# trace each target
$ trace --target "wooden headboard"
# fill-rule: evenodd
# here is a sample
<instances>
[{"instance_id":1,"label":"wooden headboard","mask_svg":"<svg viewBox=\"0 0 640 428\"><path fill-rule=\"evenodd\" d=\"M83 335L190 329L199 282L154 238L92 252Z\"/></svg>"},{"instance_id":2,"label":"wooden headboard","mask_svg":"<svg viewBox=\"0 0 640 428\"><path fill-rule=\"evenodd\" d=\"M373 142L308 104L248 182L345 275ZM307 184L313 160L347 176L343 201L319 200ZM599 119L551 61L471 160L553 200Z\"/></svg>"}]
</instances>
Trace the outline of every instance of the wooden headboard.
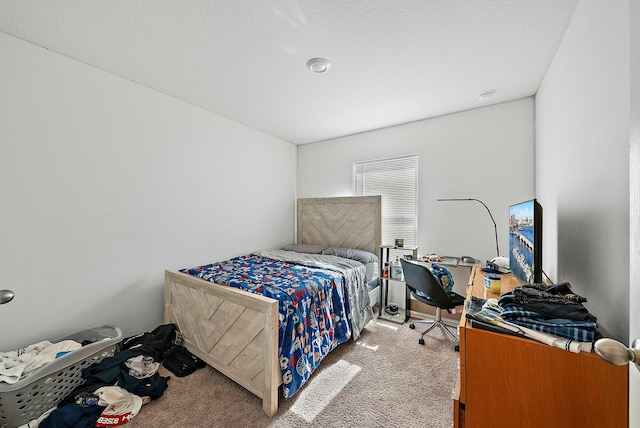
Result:
<instances>
[{"instance_id":1,"label":"wooden headboard","mask_svg":"<svg viewBox=\"0 0 640 428\"><path fill-rule=\"evenodd\" d=\"M381 241L381 208L382 196L355 196L353 197L312 198L302 198L297 200L297 243L304 244L321 244L333 246L362 249L377 255Z\"/></svg>"}]
</instances>

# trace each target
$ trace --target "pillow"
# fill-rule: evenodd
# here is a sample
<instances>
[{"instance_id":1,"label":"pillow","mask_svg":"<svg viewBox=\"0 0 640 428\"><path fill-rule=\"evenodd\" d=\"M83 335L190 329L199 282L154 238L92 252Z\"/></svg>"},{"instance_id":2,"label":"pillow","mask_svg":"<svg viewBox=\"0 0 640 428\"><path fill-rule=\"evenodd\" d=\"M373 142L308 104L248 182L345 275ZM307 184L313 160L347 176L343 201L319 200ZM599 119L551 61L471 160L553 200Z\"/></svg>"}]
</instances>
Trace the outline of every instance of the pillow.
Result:
<instances>
[{"instance_id":1,"label":"pillow","mask_svg":"<svg viewBox=\"0 0 640 428\"><path fill-rule=\"evenodd\" d=\"M304 244L289 244L281 248L282 250L293 251L301 253L321 254L327 247L326 245Z\"/></svg>"},{"instance_id":2,"label":"pillow","mask_svg":"<svg viewBox=\"0 0 640 428\"><path fill-rule=\"evenodd\" d=\"M376 262L378 261L378 257L374 254L366 251L352 248L334 247L329 247L322 252L322 254L327 255L333 255L341 257L358 261L366 265L367 263Z\"/></svg>"},{"instance_id":3,"label":"pillow","mask_svg":"<svg viewBox=\"0 0 640 428\"><path fill-rule=\"evenodd\" d=\"M452 275L448 269L438 264L433 263L430 268L431 272L438 280L440 284L447 293L451 292L453 288L454 284Z\"/></svg>"},{"instance_id":4,"label":"pillow","mask_svg":"<svg viewBox=\"0 0 640 428\"><path fill-rule=\"evenodd\" d=\"M431 273L434 275L442 287L448 294L452 293L454 283L453 278L451 274L448 269L443 266L433 263L430 268ZM430 298L427 294L419 290L416 290L415 293L426 298Z\"/></svg>"}]
</instances>

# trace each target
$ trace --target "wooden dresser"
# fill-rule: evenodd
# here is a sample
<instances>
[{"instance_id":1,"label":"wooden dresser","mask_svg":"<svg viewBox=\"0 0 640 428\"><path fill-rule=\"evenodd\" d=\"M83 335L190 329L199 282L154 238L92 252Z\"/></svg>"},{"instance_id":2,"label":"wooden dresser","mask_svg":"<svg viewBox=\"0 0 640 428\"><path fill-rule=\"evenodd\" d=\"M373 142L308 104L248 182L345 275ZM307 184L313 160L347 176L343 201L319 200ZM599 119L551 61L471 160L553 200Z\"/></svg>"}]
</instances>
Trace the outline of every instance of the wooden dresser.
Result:
<instances>
[{"instance_id":1,"label":"wooden dresser","mask_svg":"<svg viewBox=\"0 0 640 428\"><path fill-rule=\"evenodd\" d=\"M555 428L576 427L621 428L628 427L628 365L618 366L607 363L593 352L576 354L531 340L471 327L463 312L459 327L460 345L460 366L458 383L454 392L454 427L478 428L483 427ZM499 297L498 293L485 295L484 284L484 272L475 267L471 273L467 294L467 300L473 295L480 297ZM501 294L512 290L519 283L511 274L503 274L501 278Z\"/></svg>"}]
</instances>

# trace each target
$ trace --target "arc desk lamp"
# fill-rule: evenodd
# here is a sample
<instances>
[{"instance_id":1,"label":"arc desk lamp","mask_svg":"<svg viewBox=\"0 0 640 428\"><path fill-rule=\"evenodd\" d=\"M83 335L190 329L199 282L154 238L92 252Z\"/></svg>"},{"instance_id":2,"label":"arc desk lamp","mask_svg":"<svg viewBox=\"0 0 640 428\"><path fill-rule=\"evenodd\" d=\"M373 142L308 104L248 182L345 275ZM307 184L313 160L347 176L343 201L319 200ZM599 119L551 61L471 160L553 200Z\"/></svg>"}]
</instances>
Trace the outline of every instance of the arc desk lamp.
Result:
<instances>
[{"instance_id":1,"label":"arc desk lamp","mask_svg":"<svg viewBox=\"0 0 640 428\"><path fill-rule=\"evenodd\" d=\"M496 257L500 257L499 245L498 244L497 226L493 216L487 205L482 201L478 199L472 198L440 198L436 201L475 201L483 205L487 211L493 223L494 227L495 238L496 248Z\"/></svg>"}]
</instances>

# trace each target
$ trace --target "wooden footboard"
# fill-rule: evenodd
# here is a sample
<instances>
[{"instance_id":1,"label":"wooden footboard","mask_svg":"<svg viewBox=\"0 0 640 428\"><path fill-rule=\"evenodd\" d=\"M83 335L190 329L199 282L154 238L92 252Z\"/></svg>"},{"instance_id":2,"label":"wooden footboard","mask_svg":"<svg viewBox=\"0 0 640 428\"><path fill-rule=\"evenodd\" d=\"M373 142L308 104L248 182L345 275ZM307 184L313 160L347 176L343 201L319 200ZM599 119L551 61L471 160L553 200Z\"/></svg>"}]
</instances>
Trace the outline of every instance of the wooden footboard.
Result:
<instances>
[{"instance_id":1,"label":"wooden footboard","mask_svg":"<svg viewBox=\"0 0 640 428\"><path fill-rule=\"evenodd\" d=\"M276 413L278 405L278 388L282 381L278 358L278 302L272 299L230 287L212 283L190 275L174 271L165 271L165 307L164 318L166 323L175 323L183 335L186 348L195 355L263 400L263 411L271 417Z\"/></svg>"}]
</instances>

